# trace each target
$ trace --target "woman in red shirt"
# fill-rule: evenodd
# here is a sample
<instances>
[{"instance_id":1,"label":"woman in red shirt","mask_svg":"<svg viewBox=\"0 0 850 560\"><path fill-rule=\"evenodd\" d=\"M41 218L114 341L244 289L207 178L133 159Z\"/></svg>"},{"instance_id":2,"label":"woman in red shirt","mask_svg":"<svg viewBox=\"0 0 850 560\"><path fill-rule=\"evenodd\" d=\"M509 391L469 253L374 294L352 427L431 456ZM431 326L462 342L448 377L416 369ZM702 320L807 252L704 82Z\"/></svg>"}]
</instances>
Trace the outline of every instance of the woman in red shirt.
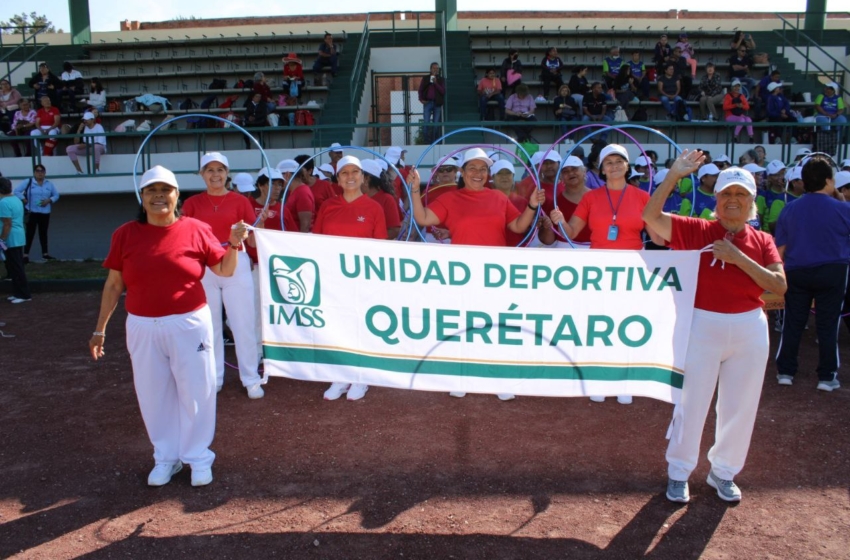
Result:
<instances>
[{"instance_id":1,"label":"woman in red shirt","mask_svg":"<svg viewBox=\"0 0 850 560\"><path fill-rule=\"evenodd\" d=\"M217 387L220 391L224 381L224 347L222 317L222 305L226 311L229 325L233 334L241 381L251 399L263 398L264 394L258 370L259 362L255 326L254 285L251 273L251 264L249 256L243 249L238 252L238 264L235 272L231 277L223 278L213 275L204 275L202 282L213 317L214 339L217 373ZM188 198L183 207L183 214L209 224L221 243L227 242L229 235L230 224L241 221L252 224L255 220L254 209L246 197L226 189L229 165L226 156L213 151L202 156L200 174L206 184L206 191ZM248 243L253 243L253 238L249 238Z\"/></svg>"},{"instance_id":2,"label":"woman in red shirt","mask_svg":"<svg viewBox=\"0 0 850 560\"><path fill-rule=\"evenodd\" d=\"M282 82L283 92L284 96L290 96L293 91L292 86L295 83L297 91L295 96L299 101L302 97L305 84L302 62L295 53L290 53L282 59L283 63L283 78Z\"/></svg>"},{"instance_id":3,"label":"woman in red shirt","mask_svg":"<svg viewBox=\"0 0 850 560\"><path fill-rule=\"evenodd\" d=\"M392 240L397 238L401 227L401 217L398 202L395 196L395 189L382 171L380 164L374 160L362 160L361 164L364 175L363 192L375 201L380 204L384 212L387 230L387 238Z\"/></svg>"},{"instance_id":4,"label":"woman in red shirt","mask_svg":"<svg viewBox=\"0 0 850 560\"><path fill-rule=\"evenodd\" d=\"M124 224L115 231L104 267L109 269L95 331L89 343L92 357L96 360L104 356L105 329L122 293L126 290L125 304L127 309L126 340L132 363L135 388L145 426L154 449L155 466L148 478L149 486L163 486L187 463L191 466L192 486L202 486L212 482L211 468L215 455L209 448L215 433L216 395L215 391L216 359L211 351L214 334L211 314L201 282L207 270L218 277L230 277L237 268L238 248L247 236L245 223L238 221L228 226L227 248L223 247L208 225L188 217L180 217L178 184L173 172L156 165L141 178L141 206L138 220Z\"/></svg>"},{"instance_id":5,"label":"woman in red shirt","mask_svg":"<svg viewBox=\"0 0 850 560\"><path fill-rule=\"evenodd\" d=\"M364 176L361 160L353 156L344 156L337 164L337 177L344 194L327 200L319 210L312 232L320 234L383 240L387 240L387 227L383 208L371 198L363 194ZM335 400L348 392L347 399L352 401L361 399L370 387L365 384L351 384L344 382L334 382L324 393L324 400Z\"/></svg>"},{"instance_id":6,"label":"woman in red shirt","mask_svg":"<svg viewBox=\"0 0 850 560\"><path fill-rule=\"evenodd\" d=\"M689 153L685 151L675 162L664 180L653 194L642 214L646 224L673 249L696 250L711 247L700 259L694 312L685 364L681 401L675 408L669 433L667 498L675 502L689 502L688 478L697 464L704 424L714 394L717 389L715 443L708 453L711 469L707 481L724 501L741 501L741 491L732 480L743 468L753 431L769 350L768 326L760 297L765 290L783 296L787 287L781 259L771 236L747 225L755 214L756 185L751 173L739 168L726 169L720 173L714 187L717 221L683 217L663 212L664 203L678 181L693 174L705 158L700 151Z\"/></svg>"}]
</instances>

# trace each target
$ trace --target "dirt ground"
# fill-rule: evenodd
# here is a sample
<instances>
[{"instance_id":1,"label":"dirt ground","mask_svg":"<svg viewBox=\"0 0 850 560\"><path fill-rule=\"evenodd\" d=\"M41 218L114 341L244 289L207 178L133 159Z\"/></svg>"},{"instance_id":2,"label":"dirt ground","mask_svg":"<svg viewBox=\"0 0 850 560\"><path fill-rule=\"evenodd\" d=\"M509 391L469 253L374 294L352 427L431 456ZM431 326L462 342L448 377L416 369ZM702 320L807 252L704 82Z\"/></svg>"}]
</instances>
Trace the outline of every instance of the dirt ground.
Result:
<instances>
[{"instance_id":1,"label":"dirt ground","mask_svg":"<svg viewBox=\"0 0 850 560\"><path fill-rule=\"evenodd\" d=\"M187 468L163 489L145 486L153 454L138 411L124 339L123 304L109 327L106 359L95 364L87 354L87 343L99 307L99 293L69 294L38 294L30 304L0 304L1 330L16 337L0 339L0 558L472 558L850 559L850 382L847 365L841 368L846 387L830 394L816 391L814 328L807 331L801 354L802 369L794 387L778 387L770 364L748 464L737 479L745 498L738 506L725 505L705 482L708 466L704 458L691 480L692 503L678 506L663 498L666 481L665 438L672 406L641 397L631 406L592 403L585 399L519 398L509 403L476 394L460 400L441 394L372 388L362 402L322 401L323 385L271 378L264 400L249 401L231 369L219 399L213 484L192 489ZM850 363L848 332L842 327L841 362ZM713 439L713 412L703 439L704 453Z\"/></svg>"}]
</instances>

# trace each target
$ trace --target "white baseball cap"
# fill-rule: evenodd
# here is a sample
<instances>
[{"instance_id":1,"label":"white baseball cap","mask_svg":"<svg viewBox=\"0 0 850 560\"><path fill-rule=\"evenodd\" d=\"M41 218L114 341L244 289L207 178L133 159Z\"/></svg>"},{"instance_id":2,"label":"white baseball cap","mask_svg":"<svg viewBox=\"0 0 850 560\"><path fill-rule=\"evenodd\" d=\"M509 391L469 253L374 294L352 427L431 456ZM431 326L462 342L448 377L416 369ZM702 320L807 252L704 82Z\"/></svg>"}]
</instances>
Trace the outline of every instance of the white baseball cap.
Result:
<instances>
[{"instance_id":1,"label":"white baseball cap","mask_svg":"<svg viewBox=\"0 0 850 560\"><path fill-rule=\"evenodd\" d=\"M336 143L332 143L329 147L331 152L339 152L339 153L343 152L342 148L340 144L335 142Z\"/></svg>"},{"instance_id":2,"label":"white baseball cap","mask_svg":"<svg viewBox=\"0 0 850 560\"><path fill-rule=\"evenodd\" d=\"M324 174L320 169L319 167L314 167L314 169L312 175L322 180L327 180L327 178Z\"/></svg>"},{"instance_id":3,"label":"white baseball cap","mask_svg":"<svg viewBox=\"0 0 850 560\"><path fill-rule=\"evenodd\" d=\"M387 161L385 159L381 158L375 158L375 160L379 165L384 172L388 171L389 169L389 165Z\"/></svg>"},{"instance_id":4,"label":"white baseball cap","mask_svg":"<svg viewBox=\"0 0 850 560\"><path fill-rule=\"evenodd\" d=\"M293 173L298 170L299 166L298 162L292 159L285 159L280 161L277 165L277 170L283 173Z\"/></svg>"},{"instance_id":5,"label":"white baseball cap","mask_svg":"<svg viewBox=\"0 0 850 560\"><path fill-rule=\"evenodd\" d=\"M634 166L646 167L650 165L651 165L651 160L649 160L645 156L641 155L634 162Z\"/></svg>"},{"instance_id":6,"label":"white baseball cap","mask_svg":"<svg viewBox=\"0 0 850 560\"><path fill-rule=\"evenodd\" d=\"M178 189L179 187L176 177L173 172L161 166L158 165L151 168L144 173L141 179L140 186L140 190L155 183L164 183Z\"/></svg>"},{"instance_id":7,"label":"white baseball cap","mask_svg":"<svg viewBox=\"0 0 850 560\"><path fill-rule=\"evenodd\" d=\"M664 168L655 173L653 177L653 181L655 184L659 184L664 181L669 172L669 170L665 168Z\"/></svg>"},{"instance_id":8,"label":"white baseball cap","mask_svg":"<svg viewBox=\"0 0 850 560\"><path fill-rule=\"evenodd\" d=\"M721 172L719 168L713 163L709 163L701 166L697 174L697 179L702 179L706 175L717 175Z\"/></svg>"},{"instance_id":9,"label":"white baseball cap","mask_svg":"<svg viewBox=\"0 0 850 560\"><path fill-rule=\"evenodd\" d=\"M474 148L467 150L464 154L463 159L464 165L474 160L480 160L486 163L488 167L493 165L494 162L487 155L481 148Z\"/></svg>"},{"instance_id":10,"label":"white baseball cap","mask_svg":"<svg viewBox=\"0 0 850 560\"><path fill-rule=\"evenodd\" d=\"M387 149L385 153L385 158L393 165L397 165L402 155L403 151L400 147L394 146Z\"/></svg>"},{"instance_id":11,"label":"white baseball cap","mask_svg":"<svg viewBox=\"0 0 850 560\"><path fill-rule=\"evenodd\" d=\"M254 181L251 175L247 173L242 172L235 175L232 180L232 184L235 186L238 191L242 193L251 192L255 190Z\"/></svg>"},{"instance_id":12,"label":"white baseball cap","mask_svg":"<svg viewBox=\"0 0 850 560\"><path fill-rule=\"evenodd\" d=\"M850 167L850 159L846 159L842 161L840 166L841 168Z\"/></svg>"},{"instance_id":13,"label":"white baseball cap","mask_svg":"<svg viewBox=\"0 0 850 560\"><path fill-rule=\"evenodd\" d=\"M337 162L337 168L340 172L344 167L349 165L353 165L362 170L363 169L362 164L360 159L354 156L345 156Z\"/></svg>"},{"instance_id":14,"label":"white baseball cap","mask_svg":"<svg viewBox=\"0 0 850 560\"><path fill-rule=\"evenodd\" d=\"M541 163L543 159L544 153L543 151L539 151L534 153L531 157L530 162L533 167L538 167L540 163Z\"/></svg>"},{"instance_id":15,"label":"white baseball cap","mask_svg":"<svg viewBox=\"0 0 850 560\"><path fill-rule=\"evenodd\" d=\"M733 87L737 85L739 86L741 85L741 81L738 79L736 78L732 80L731 85Z\"/></svg>"},{"instance_id":16,"label":"white baseball cap","mask_svg":"<svg viewBox=\"0 0 850 560\"><path fill-rule=\"evenodd\" d=\"M600 166L607 156L614 154L619 155L625 159L628 163L629 159L628 153L623 146L616 144L610 144L602 149L599 158Z\"/></svg>"},{"instance_id":17,"label":"white baseball cap","mask_svg":"<svg viewBox=\"0 0 850 560\"><path fill-rule=\"evenodd\" d=\"M330 163L325 163L317 167L318 171L319 169L324 175L325 173L326 178L331 176L334 175L335 171L333 167Z\"/></svg>"},{"instance_id":18,"label":"white baseball cap","mask_svg":"<svg viewBox=\"0 0 850 560\"><path fill-rule=\"evenodd\" d=\"M495 162L500 160L503 158L502 153L497 150L494 150L487 152L487 156Z\"/></svg>"},{"instance_id":19,"label":"white baseball cap","mask_svg":"<svg viewBox=\"0 0 850 560\"><path fill-rule=\"evenodd\" d=\"M837 83L833 82L829 82L825 84L825 88L830 88L834 90L837 94L838 93L840 89Z\"/></svg>"},{"instance_id":20,"label":"white baseball cap","mask_svg":"<svg viewBox=\"0 0 850 560\"><path fill-rule=\"evenodd\" d=\"M795 154L795 158L798 157L805 156L811 154L812 152L810 149L806 148L801 148L797 150Z\"/></svg>"},{"instance_id":21,"label":"white baseball cap","mask_svg":"<svg viewBox=\"0 0 850 560\"><path fill-rule=\"evenodd\" d=\"M364 172L369 174L377 178L380 178L382 171L380 164L374 159L364 159L361 163L361 167Z\"/></svg>"},{"instance_id":22,"label":"white baseball cap","mask_svg":"<svg viewBox=\"0 0 850 560\"><path fill-rule=\"evenodd\" d=\"M505 160L501 160L494 162L490 169L490 174L494 175L498 173L503 170L509 170L513 175L517 175L514 166L509 161Z\"/></svg>"},{"instance_id":23,"label":"white baseball cap","mask_svg":"<svg viewBox=\"0 0 850 560\"><path fill-rule=\"evenodd\" d=\"M444 166L448 166L459 167L459 161L454 157L450 157L446 159L441 163L441 167Z\"/></svg>"},{"instance_id":24,"label":"white baseball cap","mask_svg":"<svg viewBox=\"0 0 850 560\"><path fill-rule=\"evenodd\" d=\"M834 178L835 184L835 188L840 189L850 185L850 172L846 171L841 171L836 173Z\"/></svg>"},{"instance_id":25,"label":"white baseball cap","mask_svg":"<svg viewBox=\"0 0 850 560\"><path fill-rule=\"evenodd\" d=\"M766 171L766 168L760 166L754 163L749 163L745 165L742 168L750 173L758 173Z\"/></svg>"},{"instance_id":26,"label":"white baseball cap","mask_svg":"<svg viewBox=\"0 0 850 560\"><path fill-rule=\"evenodd\" d=\"M766 170L769 175L773 175L782 172L786 167L782 161L778 160L773 160L767 164Z\"/></svg>"},{"instance_id":27,"label":"white baseball cap","mask_svg":"<svg viewBox=\"0 0 850 560\"><path fill-rule=\"evenodd\" d=\"M272 180L283 180L282 172L274 168L264 167L258 171L258 178L264 176Z\"/></svg>"},{"instance_id":28,"label":"white baseball cap","mask_svg":"<svg viewBox=\"0 0 850 560\"><path fill-rule=\"evenodd\" d=\"M556 163L560 164L562 160L562 156L555 150L551 150L544 154L543 161L552 161Z\"/></svg>"},{"instance_id":29,"label":"white baseball cap","mask_svg":"<svg viewBox=\"0 0 850 560\"><path fill-rule=\"evenodd\" d=\"M584 167L584 163L579 157L571 155L571 156L567 157L563 163L563 167Z\"/></svg>"},{"instance_id":30,"label":"white baseball cap","mask_svg":"<svg viewBox=\"0 0 850 560\"><path fill-rule=\"evenodd\" d=\"M82 119L83 120L94 120L95 118L94 114L91 112L87 111L83 114Z\"/></svg>"},{"instance_id":31,"label":"white baseball cap","mask_svg":"<svg viewBox=\"0 0 850 560\"><path fill-rule=\"evenodd\" d=\"M630 173L629 178L630 179L637 177L642 177L645 175L644 174L634 169L632 169Z\"/></svg>"},{"instance_id":32,"label":"white baseball cap","mask_svg":"<svg viewBox=\"0 0 850 560\"><path fill-rule=\"evenodd\" d=\"M721 155L713 160L715 162L722 162L731 163L729 156L725 154L721 154Z\"/></svg>"},{"instance_id":33,"label":"white baseball cap","mask_svg":"<svg viewBox=\"0 0 850 560\"><path fill-rule=\"evenodd\" d=\"M757 191L754 177L748 170L740 168L729 168L720 172L713 192L718 193L731 186L737 185L744 188L754 196Z\"/></svg>"},{"instance_id":34,"label":"white baseball cap","mask_svg":"<svg viewBox=\"0 0 850 560\"><path fill-rule=\"evenodd\" d=\"M802 180L802 166L793 166L795 167L788 168L786 172L786 181Z\"/></svg>"},{"instance_id":35,"label":"white baseball cap","mask_svg":"<svg viewBox=\"0 0 850 560\"><path fill-rule=\"evenodd\" d=\"M222 154L218 152L210 152L204 154L201 159L200 168L203 169L209 164L213 162L218 162L222 164L229 169L229 163L227 157Z\"/></svg>"},{"instance_id":36,"label":"white baseball cap","mask_svg":"<svg viewBox=\"0 0 850 560\"><path fill-rule=\"evenodd\" d=\"M784 87L782 82L772 82L767 85L767 91L772 92L778 88Z\"/></svg>"}]
</instances>

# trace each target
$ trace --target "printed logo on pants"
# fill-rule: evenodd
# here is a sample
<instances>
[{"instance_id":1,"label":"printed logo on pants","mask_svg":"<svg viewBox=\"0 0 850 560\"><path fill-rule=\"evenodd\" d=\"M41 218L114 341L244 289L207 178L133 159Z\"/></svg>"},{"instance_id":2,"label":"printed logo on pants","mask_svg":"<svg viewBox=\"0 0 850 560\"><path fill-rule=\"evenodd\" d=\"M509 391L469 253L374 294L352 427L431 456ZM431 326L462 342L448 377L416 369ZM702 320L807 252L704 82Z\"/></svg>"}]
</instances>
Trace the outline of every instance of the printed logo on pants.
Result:
<instances>
[{"instance_id":1,"label":"printed logo on pants","mask_svg":"<svg viewBox=\"0 0 850 560\"><path fill-rule=\"evenodd\" d=\"M198 349L197 347L197 352L200 352L207 351L207 348L203 342L202 341L199 345Z\"/></svg>"}]
</instances>

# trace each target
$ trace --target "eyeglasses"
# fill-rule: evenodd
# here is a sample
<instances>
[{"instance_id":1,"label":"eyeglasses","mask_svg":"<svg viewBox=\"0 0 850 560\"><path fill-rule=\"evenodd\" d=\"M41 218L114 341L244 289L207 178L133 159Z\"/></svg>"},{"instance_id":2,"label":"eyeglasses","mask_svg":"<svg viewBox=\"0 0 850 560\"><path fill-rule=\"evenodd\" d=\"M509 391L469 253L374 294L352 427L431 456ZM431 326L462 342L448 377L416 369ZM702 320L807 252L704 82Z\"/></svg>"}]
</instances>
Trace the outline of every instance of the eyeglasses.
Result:
<instances>
[{"instance_id":1,"label":"eyeglasses","mask_svg":"<svg viewBox=\"0 0 850 560\"><path fill-rule=\"evenodd\" d=\"M455 172L457 171L457 167L451 166L442 166L437 169L437 172L442 173L450 173Z\"/></svg>"}]
</instances>

